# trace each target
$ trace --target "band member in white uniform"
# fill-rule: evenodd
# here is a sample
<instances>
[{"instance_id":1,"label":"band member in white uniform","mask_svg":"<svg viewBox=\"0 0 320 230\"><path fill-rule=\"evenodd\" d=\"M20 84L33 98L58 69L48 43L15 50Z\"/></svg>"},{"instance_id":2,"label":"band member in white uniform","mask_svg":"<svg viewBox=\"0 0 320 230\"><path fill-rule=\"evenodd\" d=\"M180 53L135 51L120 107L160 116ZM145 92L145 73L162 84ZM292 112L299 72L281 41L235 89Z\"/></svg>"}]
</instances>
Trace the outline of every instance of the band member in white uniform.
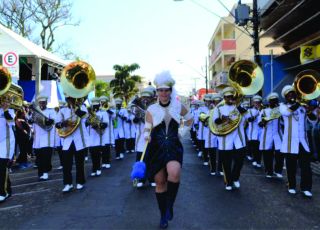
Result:
<instances>
[{"instance_id":1,"label":"band member in white uniform","mask_svg":"<svg viewBox=\"0 0 320 230\"><path fill-rule=\"evenodd\" d=\"M200 121L201 125L203 128L203 139L204 141L202 159L203 157L203 165L207 166L208 164L209 166L209 148L211 148L211 132L208 126L208 120L207 118L204 122L201 118ZM201 114L204 114L208 117L210 115L210 111L212 107L212 98L211 94L206 94L203 99L205 103L205 107L202 110L200 114L200 115L200 119L202 115Z\"/></svg>"},{"instance_id":2,"label":"band member in white uniform","mask_svg":"<svg viewBox=\"0 0 320 230\"><path fill-rule=\"evenodd\" d=\"M204 128L203 121L202 123L199 119L199 117L203 112L205 113L208 109L203 101L200 101L199 108L195 117L196 118L198 118L195 121L196 124L198 129L197 130L197 146L199 151L198 153L198 157L202 157L203 155L205 141L204 138Z\"/></svg>"},{"instance_id":3,"label":"band member in white uniform","mask_svg":"<svg viewBox=\"0 0 320 230\"><path fill-rule=\"evenodd\" d=\"M55 130L54 125L56 117L55 110L47 108L47 96L38 96L37 101L42 114L46 117L44 123L40 125L35 120L33 123L34 137L33 148L36 154L37 160L38 172L39 180L48 180L49 177L48 172L52 170L51 159L55 144ZM48 127L47 129L44 126ZM51 129L49 128L51 126Z\"/></svg>"},{"instance_id":4,"label":"band member in white uniform","mask_svg":"<svg viewBox=\"0 0 320 230\"><path fill-rule=\"evenodd\" d=\"M64 187L62 191L63 193L69 192L73 189L72 168L73 163L73 159L75 159L76 169L76 188L79 190L83 189L85 183L84 160L85 154L90 143L88 138L89 134L85 125L85 122L87 118L87 107L80 102L76 102L76 99L66 96L66 100L69 107L61 108L57 121L56 127L59 129L69 126L71 122L75 122L79 119L79 124L74 131L69 135L62 139L62 146L63 154L62 152L63 170L63 181Z\"/></svg>"},{"instance_id":5,"label":"band member in white uniform","mask_svg":"<svg viewBox=\"0 0 320 230\"><path fill-rule=\"evenodd\" d=\"M12 192L11 187L11 183L9 177L9 172L8 165L9 161L13 158L15 145L15 138L13 130L14 126L14 111L11 109L9 109L9 104L6 102L2 102L0 109L0 131L1 129L0 136L0 202L4 202L7 198L11 196Z\"/></svg>"},{"instance_id":6,"label":"band member in white uniform","mask_svg":"<svg viewBox=\"0 0 320 230\"><path fill-rule=\"evenodd\" d=\"M106 111L108 116L108 126L107 126L103 135L103 140L105 141L105 145L102 154L102 170L103 168L107 169L111 168L111 149L114 144L115 144L114 131L114 121L116 117L116 115L115 111L111 106L109 102L109 98L105 96L101 96L100 99L101 109Z\"/></svg>"},{"instance_id":7,"label":"band member in white uniform","mask_svg":"<svg viewBox=\"0 0 320 230\"><path fill-rule=\"evenodd\" d=\"M215 107L213 115L213 121L218 125L225 125L229 123L233 120L240 119L239 124L233 131L228 133L225 135L218 136L218 144L219 154L222 158L222 162L224 174L225 184L225 189L228 191L232 190L234 185L235 189L240 189L240 182L239 180L245 154L245 149L246 145L245 138L244 126L245 118L240 115L246 112L243 108L239 106L237 107L235 103L235 97L236 93L233 87L227 87L222 90L222 94L225 102Z\"/></svg>"},{"instance_id":8,"label":"band member in white uniform","mask_svg":"<svg viewBox=\"0 0 320 230\"><path fill-rule=\"evenodd\" d=\"M216 135L212 133L209 127L208 128L208 133L204 134L207 135L208 135L208 142L205 143L205 144L208 149L209 156L210 174L212 175L216 175L216 170L218 170L218 174L222 176L223 176L222 164L221 155L220 157L218 150L217 152L218 143L218 139ZM212 93L213 109L210 110L210 116L213 112L215 107L221 102L222 98L220 94L218 93L214 93L213 95ZM218 160L218 168L217 165L217 158Z\"/></svg>"},{"instance_id":9,"label":"band member in white uniform","mask_svg":"<svg viewBox=\"0 0 320 230\"><path fill-rule=\"evenodd\" d=\"M106 111L100 109L100 102L99 98L92 98L91 101L91 106L88 119L87 120L88 129L90 137L90 149L92 164L92 169L91 176L93 177L102 175L101 174L101 167L102 153L105 146L105 140L104 136L105 130L108 125L108 115Z\"/></svg>"},{"instance_id":10,"label":"band member in white uniform","mask_svg":"<svg viewBox=\"0 0 320 230\"><path fill-rule=\"evenodd\" d=\"M60 167L59 165L57 169L59 169L59 170L63 168L62 163L62 144L61 142L62 140L58 134L57 130L56 129L55 136L55 149L57 152L59 157L60 163ZM57 108L55 108L56 116L56 118L59 114L60 109L66 106L66 102L64 101L59 101L59 107Z\"/></svg>"},{"instance_id":11,"label":"band member in white uniform","mask_svg":"<svg viewBox=\"0 0 320 230\"><path fill-rule=\"evenodd\" d=\"M279 97L277 93L271 93L267 96L267 100L269 104L269 107L262 110L260 114L259 121L259 126L262 127L262 130L260 138L260 143L259 150L263 153L264 165L267 178L271 178L274 175L279 178L283 178L282 173L284 162L284 154L280 153L281 144L282 140L282 136L283 136L280 124L281 115L279 109ZM273 164L275 160L275 165Z\"/></svg>"},{"instance_id":12,"label":"band member in white uniform","mask_svg":"<svg viewBox=\"0 0 320 230\"><path fill-rule=\"evenodd\" d=\"M130 109L129 105L126 111L125 120L124 126L125 124L125 132L126 152L129 153L134 153L135 145L136 128L134 124L133 123L134 116L131 111L131 107Z\"/></svg>"},{"instance_id":13,"label":"band member in white uniform","mask_svg":"<svg viewBox=\"0 0 320 230\"><path fill-rule=\"evenodd\" d=\"M116 156L116 160L119 160L124 158L125 146L125 125L126 116L125 118L126 112L127 111L123 108L122 107L122 99L118 98L115 98L116 108L116 127L114 128L115 144Z\"/></svg>"},{"instance_id":14,"label":"band member in white uniform","mask_svg":"<svg viewBox=\"0 0 320 230\"><path fill-rule=\"evenodd\" d=\"M311 190L312 188L312 173L310 165L311 157L310 149L308 143L305 124L307 118L311 122L317 122L317 117L312 112L307 110L297 102L297 94L294 88L290 85L286 85L282 90L281 95L285 99L286 103L280 105L280 112L284 120L284 134L282 143L280 151L285 154L287 174L288 180L288 192L291 194L296 194L296 180L297 162L299 161L301 176L300 187L301 191L305 196L310 197L312 196Z\"/></svg>"},{"instance_id":15,"label":"band member in white uniform","mask_svg":"<svg viewBox=\"0 0 320 230\"><path fill-rule=\"evenodd\" d=\"M146 142L145 137L144 139L145 119L145 111L152 101L153 97L154 97L153 93L154 92L149 90L151 89L146 88L141 92L140 97L141 97L139 101L140 103L138 106L142 109L135 109L138 111L133 111L133 112L135 116L133 120L134 123L136 127L136 139L135 143L136 143L135 147L136 155L136 161L140 161L143 152L145 148ZM145 178L137 183L137 188L143 187L145 183L147 178ZM150 186L155 187L156 185L153 178L149 178ZM146 161L146 157L144 157L143 161Z\"/></svg>"},{"instance_id":16,"label":"band member in white uniform","mask_svg":"<svg viewBox=\"0 0 320 230\"><path fill-rule=\"evenodd\" d=\"M252 165L257 168L261 168L261 163L262 155L260 150L259 152L259 132L260 128L258 125L258 120L260 113L262 98L261 96L257 95L256 95L252 97L252 101L253 107L247 110L246 117L248 124L247 132L248 142L248 149L249 153L253 158L253 160Z\"/></svg>"}]
</instances>

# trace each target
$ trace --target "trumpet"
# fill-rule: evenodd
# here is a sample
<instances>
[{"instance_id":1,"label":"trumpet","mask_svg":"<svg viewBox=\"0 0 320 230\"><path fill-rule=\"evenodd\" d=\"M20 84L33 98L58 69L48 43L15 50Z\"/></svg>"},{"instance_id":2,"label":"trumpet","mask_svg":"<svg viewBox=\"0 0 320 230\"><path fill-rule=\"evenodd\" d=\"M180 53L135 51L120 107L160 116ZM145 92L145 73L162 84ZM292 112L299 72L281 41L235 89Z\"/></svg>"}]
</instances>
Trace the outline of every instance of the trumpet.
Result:
<instances>
[{"instance_id":1,"label":"trumpet","mask_svg":"<svg viewBox=\"0 0 320 230\"><path fill-rule=\"evenodd\" d=\"M9 104L9 108L19 110L22 108L23 102L24 93L22 88L16 84L12 83L12 80L11 75L7 68L0 66L0 105L7 103Z\"/></svg>"}]
</instances>

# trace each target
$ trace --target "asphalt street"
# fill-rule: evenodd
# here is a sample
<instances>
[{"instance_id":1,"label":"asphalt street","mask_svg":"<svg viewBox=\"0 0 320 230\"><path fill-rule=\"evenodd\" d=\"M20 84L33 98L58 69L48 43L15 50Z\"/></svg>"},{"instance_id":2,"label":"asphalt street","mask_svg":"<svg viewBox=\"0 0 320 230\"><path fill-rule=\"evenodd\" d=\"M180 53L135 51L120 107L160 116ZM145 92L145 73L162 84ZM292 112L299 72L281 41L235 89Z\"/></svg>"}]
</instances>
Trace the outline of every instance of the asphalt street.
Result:
<instances>
[{"instance_id":1,"label":"asphalt street","mask_svg":"<svg viewBox=\"0 0 320 230\"><path fill-rule=\"evenodd\" d=\"M134 154L130 154L120 161L113 160L111 169L105 169L100 177L94 178L87 176L87 182L84 190L72 192L68 194L62 194L62 171L54 169L50 174L50 180L45 182L38 182L36 170L32 169L18 171L11 174L11 180L13 184L13 196L4 203L0 204L0 217L1 229L158 229L159 219L158 209L153 188L147 186L139 190L133 187L129 175L135 158ZM203 166L189 140L184 139L183 143L185 151L181 185L176 202L174 220L169 223L169 229L316 229L320 228L319 216L320 212L320 177L314 175L313 182L313 199L308 199L299 194L292 196L287 193L286 184L286 179L266 179L262 170L253 169L247 161L242 171L240 190L231 191L225 191L222 177L209 175L208 166ZM89 161L85 166L89 176L91 165ZM55 156L53 165L57 166L57 156Z\"/></svg>"}]
</instances>

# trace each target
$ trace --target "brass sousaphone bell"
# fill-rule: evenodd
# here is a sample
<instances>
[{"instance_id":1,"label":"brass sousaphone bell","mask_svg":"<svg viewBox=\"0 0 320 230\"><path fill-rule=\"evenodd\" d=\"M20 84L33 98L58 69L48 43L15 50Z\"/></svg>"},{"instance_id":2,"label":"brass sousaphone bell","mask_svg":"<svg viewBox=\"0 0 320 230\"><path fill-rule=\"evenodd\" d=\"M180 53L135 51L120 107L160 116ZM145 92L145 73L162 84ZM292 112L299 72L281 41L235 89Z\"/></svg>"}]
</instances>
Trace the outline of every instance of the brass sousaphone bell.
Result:
<instances>
[{"instance_id":1,"label":"brass sousaphone bell","mask_svg":"<svg viewBox=\"0 0 320 230\"><path fill-rule=\"evenodd\" d=\"M91 65L83 61L76 61L67 65L63 70L61 76L61 86L65 94L69 97L75 98L76 102L79 106L82 104L83 100L90 92L94 90L94 86L96 78L95 73ZM68 126L57 130L60 137L66 137L72 134L76 130L80 123L80 118L76 116L65 119L67 120Z\"/></svg>"},{"instance_id":2,"label":"brass sousaphone bell","mask_svg":"<svg viewBox=\"0 0 320 230\"><path fill-rule=\"evenodd\" d=\"M294 87L298 95L298 100L303 103L310 100L318 98L320 95L320 75L317 71L310 69L307 70L301 71L296 77L294 83Z\"/></svg>"},{"instance_id":3,"label":"brass sousaphone bell","mask_svg":"<svg viewBox=\"0 0 320 230\"><path fill-rule=\"evenodd\" d=\"M10 108L18 110L22 108L23 102L24 93L22 88L16 84L12 83L12 80L11 75L7 68L0 66L0 103L1 105L4 101L5 102L9 103Z\"/></svg>"},{"instance_id":4,"label":"brass sousaphone bell","mask_svg":"<svg viewBox=\"0 0 320 230\"><path fill-rule=\"evenodd\" d=\"M229 84L236 90L236 103L238 106L241 100L244 95L253 95L257 93L262 88L264 81L264 76L261 68L255 63L248 60L241 60L232 64L229 70L228 79ZM224 123L217 125L213 120L213 110L210 114L209 121L209 125L211 132L218 136L222 136L226 135L236 129L239 125L242 117L236 107L230 114L231 121L226 124ZM219 109L220 106L224 105L224 100L217 105L215 109Z\"/></svg>"}]
</instances>

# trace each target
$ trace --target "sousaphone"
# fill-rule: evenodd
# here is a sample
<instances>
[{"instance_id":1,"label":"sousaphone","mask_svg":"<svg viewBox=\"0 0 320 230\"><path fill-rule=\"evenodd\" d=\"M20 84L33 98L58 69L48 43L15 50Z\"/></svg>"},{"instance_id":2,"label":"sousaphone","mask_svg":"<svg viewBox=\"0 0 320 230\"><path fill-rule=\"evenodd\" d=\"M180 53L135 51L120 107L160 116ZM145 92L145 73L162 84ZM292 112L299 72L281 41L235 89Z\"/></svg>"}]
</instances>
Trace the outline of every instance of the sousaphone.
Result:
<instances>
[{"instance_id":1,"label":"sousaphone","mask_svg":"<svg viewBox=\"0 0 320 230\"><path fill-rule=\"evenodd\" d=\"M77 106L81 106L85 97L92 91L94 90L94 86L96 78L95 73L91 65L83 61L76 61L67 65L63 70L61 76L61 86L64 92L68 97L75 98L76 104ZM80 119L78 116L74 115L73 116L65 119L64 121L67 121L67 126L57 130L60 137L66 137L72 134L76 130L80 123Z\"/></svg>"},{"instance_id":2,"label":"sousaphone","mask_svg":"<svg viewBox=\"0 0 320 230\"><path fill-rule=\"evenodd\" d=\"M212 133L218 136L222 136L226 135L230 133L238 127L241 121L242 117L237 108L241 100L244 95L253 95L257 93L262 87L264 82L264 78L263 73L260 67L255 63L248 60L241 60L232 64L229 70L228 77L228 81L231 86L236 90L236 95L234 95L236 100L236 108L229 115L231 122L219 124L220 125L216 124L213 120L213 110L211 111L209 119L209 126ZM213 109L219 109L223 104L224 106L224 101L222 101Z\"/></svg>"}]
</instances>

